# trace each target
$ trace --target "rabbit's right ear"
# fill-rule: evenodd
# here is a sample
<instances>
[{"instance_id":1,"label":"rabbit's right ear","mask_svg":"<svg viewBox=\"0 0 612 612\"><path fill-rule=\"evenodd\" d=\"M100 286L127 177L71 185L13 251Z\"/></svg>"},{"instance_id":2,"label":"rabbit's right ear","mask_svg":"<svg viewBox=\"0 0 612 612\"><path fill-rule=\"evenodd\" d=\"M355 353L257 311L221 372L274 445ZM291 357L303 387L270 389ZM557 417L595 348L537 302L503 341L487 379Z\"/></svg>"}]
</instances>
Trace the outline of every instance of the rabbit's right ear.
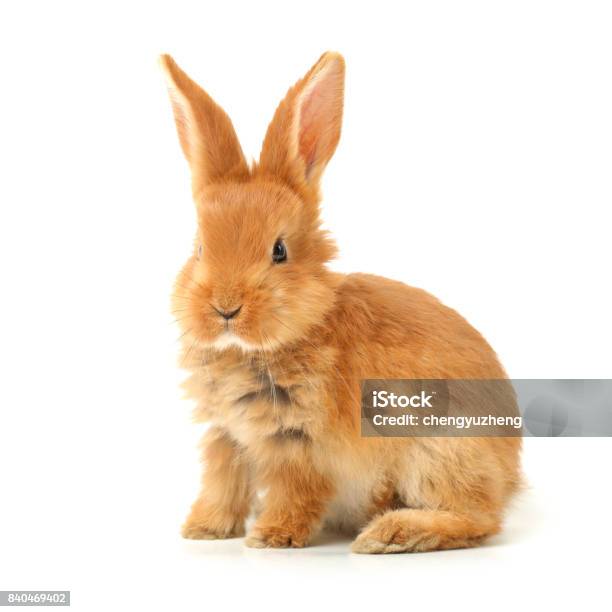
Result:
<instances>
[{"instance_id":1,"label":"rabbit's right ear","mask_svg":"<svg viewBox=\"0 0 612 612\"><path fill-rule=\"evenodd\" d=\"M202 188L209 184L230 179L245 179L249 174L249 169L231 121L223 109L216 104L208 94L186 75L169 55L161 55L160 64L165 76L181 146L192 172L192 185L194 194L199 193Z\"/></svg>"},{"instance_id":2,"label":"rabbit's right ear","mask_svg":"<svg viewBox=\"0 0 612 612\"><path fill-rule=\"evenodd\" d=\"M342 122L345 66L343 57L339 53L328 52L323 55L304 77L290 89L285 98L280 104L268 129L262 149L259 165L261 172L281 178L309 199L318 200L320 178L325 167L332 156L339 141Z\"/></svg>"}]
</instances>

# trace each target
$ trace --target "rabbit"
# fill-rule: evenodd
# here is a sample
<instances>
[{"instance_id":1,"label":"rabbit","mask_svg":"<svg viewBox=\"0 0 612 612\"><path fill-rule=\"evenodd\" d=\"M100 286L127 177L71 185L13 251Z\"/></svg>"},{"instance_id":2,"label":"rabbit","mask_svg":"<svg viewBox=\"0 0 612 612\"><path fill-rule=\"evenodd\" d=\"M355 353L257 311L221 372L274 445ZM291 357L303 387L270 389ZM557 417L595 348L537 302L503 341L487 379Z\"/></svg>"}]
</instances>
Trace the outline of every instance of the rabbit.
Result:
<instances>
[{"instance_id":1,"label":"rabbit","mask_svg":"<svg viewBox=\"0 0 612 612\"><path fill-rule=\"evenodd\" d=\"M185 538L208 539L244 537L247 520L252 526L245 538L245 545L256 548L305 547L323 527L356 535L351 550L357 553L397 553L473 547L500 531L506 508L520 485L521 437L363 437L360 428L360 381L366 379L498 379L507 377L491 346L464 318L424 291L373 274L337 274L326 265L338 252L330 235L320 227L320 179L339 142L343 110L345 63L340 53L326 52L280 102L266 133L259 160L247 163L228 114L166 54L160 58L182 150L188 162L198 223L192 254L176 278L172 303L182 332L180 360L188 375L183 388L195 403L194 420L208 423L202 446L204 470L201 490L181 531Z\"/></svg>"}]
</instances>

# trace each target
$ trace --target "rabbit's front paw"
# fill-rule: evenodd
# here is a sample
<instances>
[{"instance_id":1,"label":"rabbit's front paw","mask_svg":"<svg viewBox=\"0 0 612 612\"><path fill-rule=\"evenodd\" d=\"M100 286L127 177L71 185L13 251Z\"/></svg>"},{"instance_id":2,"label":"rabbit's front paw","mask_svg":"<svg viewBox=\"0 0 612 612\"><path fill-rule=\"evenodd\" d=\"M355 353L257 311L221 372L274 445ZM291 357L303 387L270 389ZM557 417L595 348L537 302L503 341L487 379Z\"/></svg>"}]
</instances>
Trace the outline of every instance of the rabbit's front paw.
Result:
<instances>
[{"instance_id":1,"label":"rabbit's front paw","mask_svg":"<svg viewBox=\"0 0 612 612\"><path fill-rule=\"evenodd\" d=\"M181 532L183 537L189 539L223 539L240 537L244 536L245 531L243 521L240 521L230 514L218 511L214 512L199 511L191 513L182 527Z\"/></svg>"},{"instance_id":2,"label":"rabbit's front paw","mask_svg":"<svg viewBox=\"0 0 612 612\"><path fill-rule=\"evenodd\" d=\"M256 525L246 538L245 542L246 546L253 548L302 548L306 546L308 542L309 530L305 528L277 526L258 526Z\"/></svg>"}]
</instances>

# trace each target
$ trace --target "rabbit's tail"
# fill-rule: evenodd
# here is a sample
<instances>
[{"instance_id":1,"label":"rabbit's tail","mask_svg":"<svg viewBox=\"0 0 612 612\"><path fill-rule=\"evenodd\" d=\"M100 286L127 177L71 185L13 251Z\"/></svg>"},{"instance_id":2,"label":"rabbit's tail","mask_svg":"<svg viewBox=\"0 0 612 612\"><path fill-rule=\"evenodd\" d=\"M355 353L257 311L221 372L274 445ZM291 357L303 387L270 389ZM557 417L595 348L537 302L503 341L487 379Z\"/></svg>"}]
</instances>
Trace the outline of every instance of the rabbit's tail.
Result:
<instances>
[{"instance_id":1,"label":"rabbit's tail","mask_svg":"<svg viewBox=\"0 0 612 612\"><path fill-rule=\"evenodd\" d=\"M500 519L488 515L468 514L439 510L401 509L387 512L373 519L363 530L353 543L352 550L357 553L386 553L415 552L472 547L480 544L484 539L500 531Z\"/></svg>"}]
</instances>

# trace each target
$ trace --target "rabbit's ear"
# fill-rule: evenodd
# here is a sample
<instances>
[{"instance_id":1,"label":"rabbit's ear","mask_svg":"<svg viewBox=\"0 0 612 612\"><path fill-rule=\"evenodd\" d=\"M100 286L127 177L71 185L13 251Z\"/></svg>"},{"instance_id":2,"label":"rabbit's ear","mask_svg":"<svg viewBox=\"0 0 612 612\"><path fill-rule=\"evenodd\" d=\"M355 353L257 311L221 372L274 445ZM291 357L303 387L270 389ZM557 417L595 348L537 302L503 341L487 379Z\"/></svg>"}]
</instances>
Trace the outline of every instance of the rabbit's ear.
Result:
<instances>
[{"instance_id":1,"label":"rabbit's ear","mask_svg":"<svg viewBox=\"0 0 612 612\"><path fill-rule=\"evenodd\" d=\"M231 121L221 107L216 104L208 94L186 75L169 55L161 55L160 64L165 75L181 146L191 168L194 193L198 193L200 189L208 184L229 179L241 179L249 175L249 170Z\"/></svg>"},{"instance_id":2,"label":"rabbit's ear","mask_svg":"<svg viewBox=\"0 0 612 612\"><path fill-rule=\"evenodd\" d=\"M340 137L343 109L344 80L345 66L343 57L338 53L326 52L303 78L288 93L277 109L266 135L261 153L259 166L264 173L271 173L284 179L301 192L318 197L319 180L326 165L333 155Z\"/></svg>"}]
</instances>

